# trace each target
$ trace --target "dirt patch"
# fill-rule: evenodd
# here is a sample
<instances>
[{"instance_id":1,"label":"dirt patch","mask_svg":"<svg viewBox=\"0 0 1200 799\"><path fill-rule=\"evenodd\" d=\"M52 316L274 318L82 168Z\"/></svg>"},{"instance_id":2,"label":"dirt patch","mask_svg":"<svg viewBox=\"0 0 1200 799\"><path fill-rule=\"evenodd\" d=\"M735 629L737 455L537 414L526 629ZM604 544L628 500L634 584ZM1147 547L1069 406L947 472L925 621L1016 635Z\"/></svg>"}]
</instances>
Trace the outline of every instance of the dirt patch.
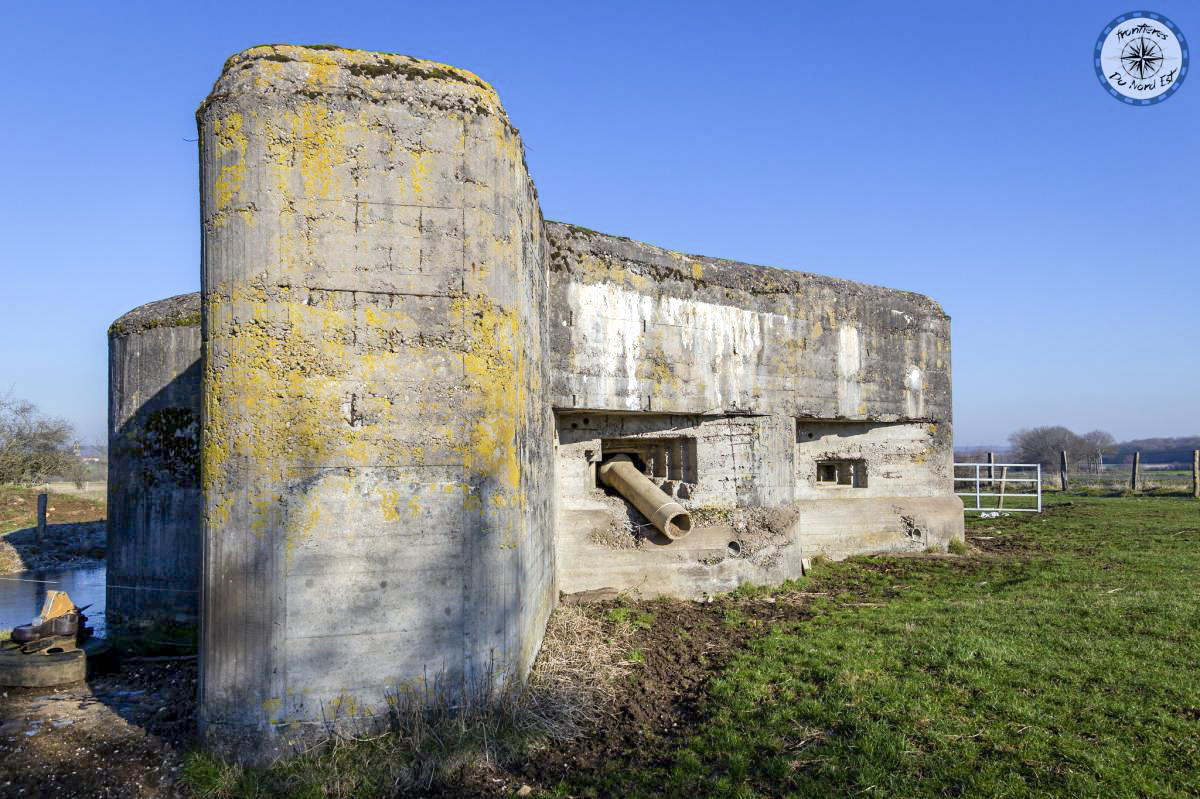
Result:
<instances>
[{"instance_id":1,"label":"dirt patch","mask_svg":"<svg viewBox=\"0 0 1200 799\"><path fill-rule=\"evenodd\" d=\"M194 660L159 663L127 663L112 673L91 678L87 683L55 689L9 689L0 696L0 795L27 797L181 797L176 780L185 748L191 741L195 728L196 669Z\"/></svg>"},{"instance_id":2,"label":"dirt patch","mask_svg":"<svg viewBox=\"0 0 1200 799\"><path fill-rule=\"evenodd\" d=\"M997 527L986 527L979 526L966 529L966 544L984 554L1007 555L1014 555L1032 552L1038 548L1032 538L1022 533Z\"/></svg>"},{"instance_id":3,"label":"dirt patch","mask_svg":"<svg viewBox=\"0 0 1200 799\"><path fill-rule=\"evenodd\" d=\"M720 673L725 664L754 637L761 636L770 622L807 617L808 595L798 595L786 599L729 597L707 603L661 599L630 606L641 625L628 640L632 665L600 720L586 734L539 752L512 773L532 785L553 786L576 770L596 770L613 760L655 764L669 758L679 740L693 734L704 717L703 704L709 678ZM612 614L625 606L617 602L590 606L588 612Z\"/></svg>"}]
</instances>

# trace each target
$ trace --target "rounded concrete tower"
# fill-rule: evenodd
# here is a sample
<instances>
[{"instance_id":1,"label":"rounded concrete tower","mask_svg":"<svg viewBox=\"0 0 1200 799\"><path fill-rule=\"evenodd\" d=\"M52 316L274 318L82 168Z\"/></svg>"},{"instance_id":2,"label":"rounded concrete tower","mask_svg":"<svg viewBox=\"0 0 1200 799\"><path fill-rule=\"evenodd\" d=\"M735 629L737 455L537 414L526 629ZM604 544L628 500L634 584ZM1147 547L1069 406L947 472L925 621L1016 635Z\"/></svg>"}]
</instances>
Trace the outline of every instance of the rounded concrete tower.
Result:
<instances>
[{"instance_id":1,"label":"rounded concrete tower","mask_svg":"<svg viewBox=\"0 0 1200 799\"><path fill-rule=\"evenodd\" d=\"M204 556L200 722L210 741L245 757L266 756L294 734L327 719L377 714L400 688L437 678L455 690L526 675L553 601L552 419L547 397L546 273L541 217L519 139L491 87L469 72L412 58L323 47L257 47L232 57L198 113L201 158L203 341L202 475Z\"/></svg>"},{"instance_id":2,"label":"rounded concrete tower","mask_svg":"<svg viewBox=\"0 0 1200 799\"><path fill-rule=\"evenodd\" d=\"M109 327L109 430L107 587L106 612L110 629L159 621L195 622L197 618L201 544L199 475L200 401L200 294L195 293L152 302L127 313Z\"/></svg>"}]
</instances>

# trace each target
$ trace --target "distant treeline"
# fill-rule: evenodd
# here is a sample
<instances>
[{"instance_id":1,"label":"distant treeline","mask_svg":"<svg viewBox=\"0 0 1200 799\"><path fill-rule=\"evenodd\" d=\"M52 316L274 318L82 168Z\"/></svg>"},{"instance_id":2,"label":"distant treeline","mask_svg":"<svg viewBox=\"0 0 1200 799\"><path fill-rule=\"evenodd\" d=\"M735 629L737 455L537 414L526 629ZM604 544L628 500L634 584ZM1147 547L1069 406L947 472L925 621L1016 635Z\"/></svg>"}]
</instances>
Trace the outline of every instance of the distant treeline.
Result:
<instances>
[{"instance_id":1,"label":"distant treeline","mask_svg":"<svg viewBox=\"0 0 1200 799\"><path fill-rule=\"evenodd\" d=\"M1193 450L1200 449L1200 435L1191 437L1153 438L1127 441L1112 445L1111 454L1106 454L1106 461L1117 463L1131 463L1135 452L1141 451L1141 459L1143 463L1191 463Z\"/></svg>"},{"instance_id":2,"label":"distant treeline","mask_svg":"<svg viewBox=\"0 0 1200 799\"><path fill-rule=\"evenodd\" d=\"M1041 462L1048 467L1057 467L1059 450L1067 448L1072 464L1095 464L1102 457L1105 464L1132 463L1135 452L1140 452L1143 464L1191 464L1193 450L1200 449L1200 436L1160 438L1151 438L1109 443L1104 441L1104 435L1098 431L1080 437L1061 427L1017 431L1011 438L1011 446L991 449L999 460L1021 460L1029 462ZM984 462L989 448L985 447L956 448L955 458L961 462ZM1094 439L1086 446L1088 438Z\"/></svg>"}]
</instances>

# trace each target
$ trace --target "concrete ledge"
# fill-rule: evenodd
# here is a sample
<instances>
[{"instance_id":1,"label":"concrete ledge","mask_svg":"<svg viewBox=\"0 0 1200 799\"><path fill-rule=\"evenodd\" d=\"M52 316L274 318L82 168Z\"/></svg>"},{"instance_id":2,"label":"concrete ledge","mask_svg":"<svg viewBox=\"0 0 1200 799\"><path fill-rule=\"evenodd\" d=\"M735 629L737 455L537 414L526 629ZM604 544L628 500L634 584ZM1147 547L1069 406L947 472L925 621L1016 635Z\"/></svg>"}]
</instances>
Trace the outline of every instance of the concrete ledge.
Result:
<instances>
[{"instance_id":1,"label":"concrete ledge","mask_svg":"<svg viewBox=\"0 0 1200 799\"><path fill-rule=\"evenodd\" d=\"M608 589L642 598L665 596L694 599L735 589L742 584L774 585L803 576L802 561L819 555L834 560L861 554L920 552L930 548L944 551L951 540L963 540L962 503L956 496L928 498L907 497L800 501L773 509L795 517L785 535L773 539L765 536L750 539L726 525L700 526L685 538L674 541L647 541L639 548L615 549L593 541L592 527L607 522L607 516L593 511L564 511L558 538L559 588L565 595Z\"/></svg>"}]
</instances>

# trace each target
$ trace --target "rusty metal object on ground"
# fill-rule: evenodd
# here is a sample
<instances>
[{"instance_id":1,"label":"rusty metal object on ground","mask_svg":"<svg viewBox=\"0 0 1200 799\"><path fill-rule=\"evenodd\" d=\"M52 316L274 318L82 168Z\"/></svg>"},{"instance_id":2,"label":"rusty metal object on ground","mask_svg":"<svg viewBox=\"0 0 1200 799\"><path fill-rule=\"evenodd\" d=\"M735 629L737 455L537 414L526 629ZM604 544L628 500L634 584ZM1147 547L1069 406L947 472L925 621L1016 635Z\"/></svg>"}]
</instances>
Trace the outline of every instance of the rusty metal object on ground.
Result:
<instances>
[{"instance_id":1,"label":"rusty metal object on ground","mask_svg":"<svg viewBox=\"0 0 1200 799\"><path fill-rule=\"evenodd\" d=\"M80 640L90 635L90 629L84 625L86 617L64 591L48 591L41 612L31 624L18 626L11 632L11 640L0 644L0 686L13 687L50 687L83 680L87 670L87 654L79 646Z\"/></svg>"},{"instance_id":2,"label":"rusty metal object on ground","mask_svg":"<svg viewBox=\"0 0 1200 799\"><path fill-rule=\"evenodd\" d=\"M42 623L69 613L75 612L76 608L66 591L48 590L39 617Z\"/></svg>"},{"instance_id":3,"label":"rusty metal object on ground","mask_svg":"<svg viewBox=\"0 0 1200 799\"><path fill-rule=\"evenodd\" d=\"M47 592L41 613L30 624L17 626L11 631L11 640L24 654L49 653L60 653L75 649L80 636L86 637L91 630L83 625L86 619L81 609L77 608L66 592L52 590Z\"/></svg>"},{"instance_id":4,"label":"rusty metal object on ground","mask_svg":"<svg viewBox=\"0 0 1200 799\"><path fill-rule=\"evenodd\" d=\"M627 455L616 455L599 466L600 481L613 489L633 505L660 531L672 540L683 537L691 530L692 524L690 513L653 483L648 477L641 472Z\"/></svg>"}]
</instances>

